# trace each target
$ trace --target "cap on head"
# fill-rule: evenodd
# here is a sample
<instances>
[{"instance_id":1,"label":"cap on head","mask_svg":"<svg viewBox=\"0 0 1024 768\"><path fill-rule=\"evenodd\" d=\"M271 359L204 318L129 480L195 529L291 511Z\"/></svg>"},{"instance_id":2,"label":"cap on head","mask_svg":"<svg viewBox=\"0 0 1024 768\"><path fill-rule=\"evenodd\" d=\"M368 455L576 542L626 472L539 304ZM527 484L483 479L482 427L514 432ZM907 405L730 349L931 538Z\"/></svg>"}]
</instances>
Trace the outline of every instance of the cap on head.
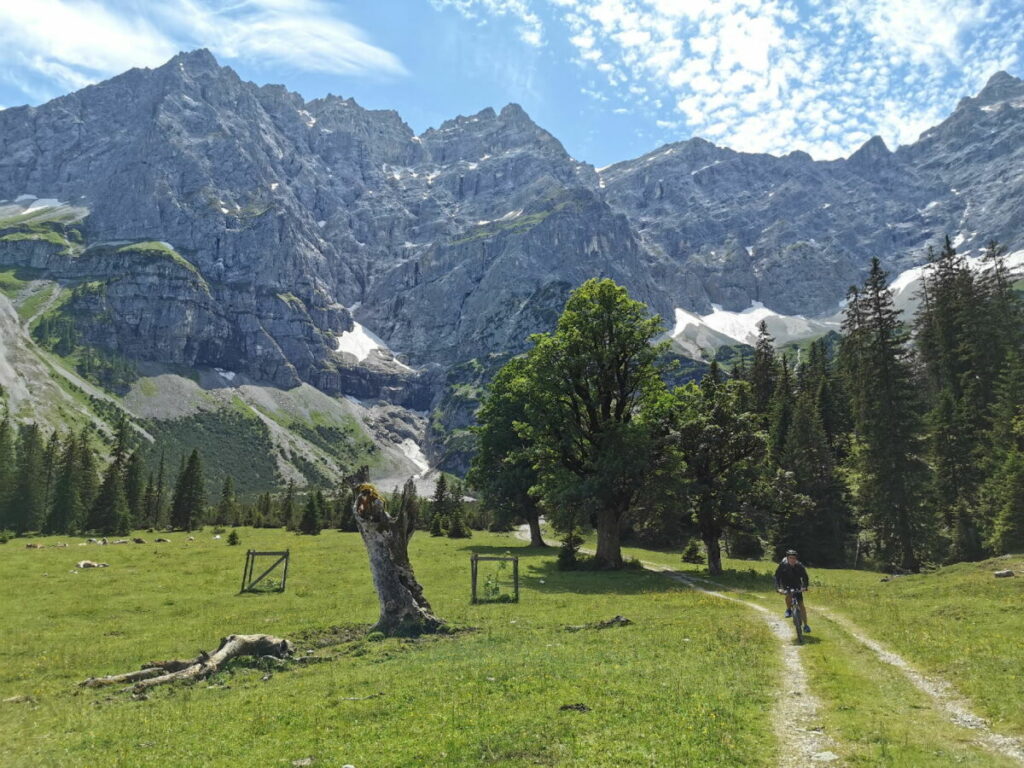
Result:
<instances>
[{"instance_id":1,"label":"cap on head","mask_svg":"<svg viewBox=\"0 0 1024 768\"><path fill-rule=\"evenodd\" d=\"M798 555L797 551L795 550L790 549L785 553L787 557L790 556L794 556L794 557Z\"/></svg>"}]
</instances>

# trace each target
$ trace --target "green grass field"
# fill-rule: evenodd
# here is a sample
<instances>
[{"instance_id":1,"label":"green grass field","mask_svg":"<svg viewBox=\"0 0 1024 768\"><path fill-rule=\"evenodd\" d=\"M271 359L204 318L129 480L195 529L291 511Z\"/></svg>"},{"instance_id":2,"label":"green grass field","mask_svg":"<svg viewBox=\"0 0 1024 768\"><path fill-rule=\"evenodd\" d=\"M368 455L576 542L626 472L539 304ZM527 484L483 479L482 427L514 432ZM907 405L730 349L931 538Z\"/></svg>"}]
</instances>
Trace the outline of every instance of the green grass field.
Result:
<instances>
[{"instance_id":1,"label":"green grass field","mask_svg":"<svg viewBox=\"0 0 1024 768\"><path fill-rule=\"evenodd\" d=\"M553 550L530 550L510 535L477 533L470 541L414 537L410 555L436 613L468 632L416 641L368 641L363 633L378 611L359 535L325 531L320 537L301 537L275 530L239 529L243 545L231 548L205 531L188 544L182 534L171 534L172 544L89 546L27 550L22 539L0 546L4 620L0 648L0 701L0 724L0 750L3 766L275 766L312 756L317 766L639 765L775 766L779 761L770 713L779 682L778 645L763 622L751 621L748 609L696 593L657 574L636 571L606 574L555 571ZM208 682L155 689L144 702L116 689L79 689L76 683L90 676L128 671L151 659L193 656L232 633L264 632L297 639L301 652L312 649L331 661L267 673L242 662ZM510 551L521 555L522 597L520 604L469 604L469 554ZM285 594L237 595L246 548L292 550L292 566ZM620 613L635 622L631 626L570 632L564 627L606 620ZM83 557L110 563L110 568L75 572L74 563ZM347 631L317 642L332 625ZM589 711L561 710L582 703Z\"/></svg>"},{"instance_id":2,"label":"green grass field","mask_svg":"<svg viewBox=\"0 0 1024 768\"><path fill-rule=\"evenodd\" d=\"M837 569L810 569L812 581L807 601L814 633L803 651L812 689L821 700L826 730L842 739L847 766L940 766L967 765L1010 766L1022 763L992 755L974 745L971 730L956 728L899 670L881 661L840 626L815 610L821 607L856 624L867 635L903 657L922 673L948 681L997 732L1024 738L1024 632L1024 578L995 579L992 572L1007 568L1024 574L1024 555L975 563L964 563L917 575L898 577L884 583L880 573ZM781 613L783 599L774 593L771 576L776 563L724 559L725 573L713 580L732 589L736 595ZM679 562L679 554L627 548L624 553L647 562L668 565L684 573L710 579L704 567Z\"/></svg>"}]
</instances>

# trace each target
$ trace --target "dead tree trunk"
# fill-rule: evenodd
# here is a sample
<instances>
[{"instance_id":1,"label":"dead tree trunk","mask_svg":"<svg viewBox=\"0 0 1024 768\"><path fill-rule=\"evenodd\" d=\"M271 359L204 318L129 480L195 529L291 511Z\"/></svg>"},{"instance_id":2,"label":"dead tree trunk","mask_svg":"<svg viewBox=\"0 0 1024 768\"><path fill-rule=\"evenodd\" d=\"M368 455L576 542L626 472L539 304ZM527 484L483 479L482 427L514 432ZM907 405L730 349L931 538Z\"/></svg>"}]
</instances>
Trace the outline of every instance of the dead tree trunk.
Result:
<instances>
[{"instance_id":1,"label":"dead tree trunk","mask_svg":"<svg viewBox=\"0 0 1024 768\"><path fill-rule=\"evenodd\" d=\"M137 693L158 685L179 680L199 680L214 674L229 660L240 656L271 657L282 660L293 653L294 647L290 641L276 637L262 635L231 635L222 639L219 648L211 654L203 652L193 660L171 660L147 663L141 670L110 676L90 678L79 684L85 687L96 687L126 683L134 683L133 690Z\"/></svg>"},{"instance_id":2,"label":"dead tree trunk","mask_svg":"<svg viewBox=\"0 0 1024 768\"><path fill-rule=\"evenodd\" d=\"M371 572L380 603L380 616L373 630L381 632L388 636L401 635L406 636L437 632L445 623L434 615L421 587L416 580L408 556L408 543L414 531L415 520L409 518L404 509L399 509L394 517L386 511L384 502L372 485L365 483L359 486L354 505L354 516L368 553Z\"/></svg>"}]
</instances>

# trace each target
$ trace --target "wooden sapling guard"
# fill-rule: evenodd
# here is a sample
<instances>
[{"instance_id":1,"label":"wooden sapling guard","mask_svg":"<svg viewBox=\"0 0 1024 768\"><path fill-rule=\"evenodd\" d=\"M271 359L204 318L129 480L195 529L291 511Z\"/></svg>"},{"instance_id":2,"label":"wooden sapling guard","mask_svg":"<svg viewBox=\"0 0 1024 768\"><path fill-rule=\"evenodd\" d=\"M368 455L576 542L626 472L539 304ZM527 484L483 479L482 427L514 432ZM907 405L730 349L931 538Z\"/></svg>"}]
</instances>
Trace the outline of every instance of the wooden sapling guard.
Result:
<instances>
[{"instance_id":1,"label":"wooden sapling guard","mask_svg":"<svg viewBox=\"0 0 1024 768\"><path fill-rule=\"evenodd\" d=\"M513 575L514 593L513 602L519 602L519 579L518 556L482 556L474 552L471 556L471 581L472 593L471 602L474 604L481 602L478 598L478 584L479 562L511 562L513 565Z\"/></svg>"},{"instance_id":2,"label":"wooden sapling guard","mask_svg":"<svg viewBox=\"0 0 1024 768\"><path fill-rule=\"evenodd\" d=\"M285 592L288 569L290 559L289 550L281 551L270 551L262 552L248 549L243 575L242 584L240 592L257 591L253 588L283 563L283 572L280 587L276 591ZM253 577L257 557L274 557L278 558L256 578Z\"/></svg>"}]
</instances>

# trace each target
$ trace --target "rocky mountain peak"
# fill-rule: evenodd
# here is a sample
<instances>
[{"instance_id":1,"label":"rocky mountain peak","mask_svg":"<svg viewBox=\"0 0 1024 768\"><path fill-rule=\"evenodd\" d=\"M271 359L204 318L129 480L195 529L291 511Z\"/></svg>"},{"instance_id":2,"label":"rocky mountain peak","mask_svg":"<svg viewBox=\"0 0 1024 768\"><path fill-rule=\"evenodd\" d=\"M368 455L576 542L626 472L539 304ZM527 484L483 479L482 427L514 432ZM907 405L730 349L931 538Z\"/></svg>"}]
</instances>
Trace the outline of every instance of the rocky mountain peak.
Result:
<instances>
[{"instance_id":1,"label":"rocky mountain peak","mask_svg":"<svg viewBox=\"0 0 1024 768\"><path fill-rule=\"evenodd\" d=\"M219 72L223 69L211 52L206 47L189 51L180 52L166 63L159 69L172 69L177 68L193 75L204 73Z\"/></svg>"},{"instance_id":2,"label":"rocky mountain peak","mask_svg":"<svg viewBox=\"0 0 1024 768\"><path fill-rule=\"evenodd\" d=\"M851 155L848 159L848 163L855 168L872 168L881 163L890 161L893 155L883 139L876 134Z\"/></svg>"}]
</instances>

